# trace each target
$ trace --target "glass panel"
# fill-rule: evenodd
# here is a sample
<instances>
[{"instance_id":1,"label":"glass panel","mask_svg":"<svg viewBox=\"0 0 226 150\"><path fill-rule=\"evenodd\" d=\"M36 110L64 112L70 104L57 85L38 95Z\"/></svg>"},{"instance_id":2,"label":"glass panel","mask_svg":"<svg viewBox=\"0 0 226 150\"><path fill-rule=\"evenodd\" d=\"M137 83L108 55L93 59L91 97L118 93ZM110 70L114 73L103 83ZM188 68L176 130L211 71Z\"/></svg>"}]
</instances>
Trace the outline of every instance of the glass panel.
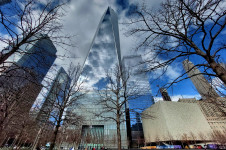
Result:
<instances>
[{"instance_id":1,"label":"glass panel","mask_svg":"<svg viewBox=\"0 0 226 150\"><path fill-rule=\"evenodd\" d=\"M114 67L114 65L118 63L118 59L116 47L115 39L113 31L113 27L111 22L111 18L109 9L108 9L100 25L99 24L99 29L96 35L91 47L90 52L84 65L84 68L82 73L81 78L87 77L87 85L86 87L90 89L97 88L102 88L106 85L107 79L105 79L106 73L110 68Z\"/></svg>"}]
</instances>

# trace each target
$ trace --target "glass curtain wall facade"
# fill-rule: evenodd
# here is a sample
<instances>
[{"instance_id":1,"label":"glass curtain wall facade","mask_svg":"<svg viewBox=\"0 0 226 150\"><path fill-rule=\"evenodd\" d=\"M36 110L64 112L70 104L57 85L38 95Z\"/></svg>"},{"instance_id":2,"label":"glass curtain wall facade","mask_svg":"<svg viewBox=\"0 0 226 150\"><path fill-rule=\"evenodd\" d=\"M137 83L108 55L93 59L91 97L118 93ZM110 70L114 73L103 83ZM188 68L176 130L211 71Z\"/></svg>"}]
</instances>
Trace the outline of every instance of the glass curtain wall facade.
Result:
<instances>
[{"instance_id":1,"label":"glass curtain wall facade","mask_svg":"<svg viewBox=\"0 0 226 150\"><path fill-rule=\"evenodd\" d=\"M99 139L103 139L103 143L99 143L99 145L103 144L104 147L109 148L117 148L117 133L116 122L112 120L104 119L105 118L94 116L103 110L103 106L97 104L97 102L100 98L96 90L97 89L101 90L103 88L107 85L106 73L109 69L113 69L117 65L121 65L121 53L119 39L118 23L117 16L114 11L110 8L108 8L102 17L97 30L94 37L88 54L86 60L84 64L83 70L80 76L80 79L86 79L86 83L83 85L85 90L89 89L91 91L81 100L80 100L83 105L79 108L73 108L73 110L85 117L85 122L83 123L83 127L88 126L97 127L101 127L101 130L103 130L103 134L98 134L104 137L98 137ZM127 142L126 124L124 121L121 126L122 147L126 148L128 147ZM87 144L95 146L96 143L94 141L85 143L83 139L79 146L84 148ZM115 117L114 112L107 112L103 115L107 116L111 116ZM84 128L82 134L91 134L95 132L86 133L89 131Z\"/></svg>"},{"instance_id":2,"label":"glass curtain wall facade","mask_svg":"<svg viewBox=\"0 0 226 150\"><path fill-rule=\"evenodd\" d=\"M38 40L32 43L25 46L24 45L20 47L20 51L21 50L23 55L18 55L16 59L14 61L14 56L9 58L10 59L6 61L10 61L14 62L13 65L7 67L6 71L3 72L0 76L0 85L3 85L0 87L0 91L4 92L5 89L5 91L9 89L13 92L21 90L20 95L20 106L18 106L18 109L23 108L28 113L33 104L42 88L42 81L55 60L56 58L56 53L57 51L55 47L52 42L47 35L35 35L37 36L31 38L31 41L38 37Z\"/></svg>"},{"instance_id":3,"label":"glass curtain wall facade","mask_svg":"<svg viewBox=\"0 0 226 150\"><path fill-rule=\"evenodd\" d=\"M21 73L23 77L20 79L18 78L17 80L24 80L24 86L30 85L31 84L32 88L36 90L33 93L34 98L30 98L29 103L30 103L28 107L30 109L32 106L41 90L42 86L42 81L52 65L56 58L56 53L57 51L55 47L52 42L47 35L43 35L41 34L32 38L38 38L39 40L32 44L31 43L32 47L26 51L26 52L16 63L16 67L18 67L17 72ZM27 93L28 96L31 93Z\"/></svg>"},{"instance_id":4,"label":"glass curtain wall facade","mask_svg":"<svg viewBox=\"0 0 226 150\"><path fill-rule=\"evenodd\" d=\"M87 126L89 125L83 125L82 128L82 134L81 145L82 145L84 146L80 148L85 148L90 149L94 147L97 149L102 149L100 148L104 146L104 125L95 125L91 126L93 125Z\"/></svg>"},{"instance_id":5,"label":"glass curtain wall facade","mask_svg":"<svg viewBox=\"0 0 226 150\"><path fill-rule=\"evenodd\" d=\"M36 37L41 39L39 40L33 44L32 44L33 46L15 63L20 67L26 68L32 71L35 75L38 81L38 83L41 83L48 71L52 65L56 58L56 53L57 51L55 47L52 42L47 35L38 35L38 37ZM34 38L36 38L35 36Z\"/></svg>"},{"instance_id":6,"label":"glass curtain wall facade","mask_svg":"<svg viewBox=\"0 0 226 150\"><path fill-rule=\"evenodd\" d=\"M134 110L135 110L134 117L132 118L136 119L136 112L140 113L147 108L151 106L154 102L151 92L151 90L148 78L146 73L141 71L145 69L145 65L142 63L143 61L141 56L139 55L134 55L130 56L124 56L122 60L123 66L123 67L125 70L125 72L129 72L130 76L127 85L127 90L134 89L134 91L137 91L138 95L136 96L137 98L133 100L130 100L128 104L128 107Z\"/></svg>"},{"instance_id":7,"label":"glass curtain wall facade","mask_svg":"<svg viewBox=\"0 0 226 150\"><path fill-rule=\"evenodd\" d=\"M51 86L48 92L41 102L40 102L38 98L33 105L33 106L30 113L31 113L34 118L38 121L42 123L45 123L49 118L50 112L52 111L55 100L60 97L56 97L59 96L63 95L59 93L66 91L67 90L69 85L70 85L70 78L64 69L61 67L58 71L56 76L55 78L52 82ZM41 92L40 94L42 94ZM45 91L45 88L44 89Z\"/></svg>"},{"instance_id":8,"label":"glass curtain wall facade","mask_svg":"<svg viewBox=\"0 0 226 150\"><path fill-rule=\"evenodd\" d=\"M147 108L149 108L153 103L154 105L154 100L152 96L149 81L147 76L145 72L141 72L146 68L140 55L133 55L131 56L124 56L122 60L123 65L124 73L129 73L129 79L127 82L127 90L130 91L128 90L136 91L134 96L135 98L129 100L126 107L127 111L127 124L128 132L127 134L130 141L130 147L139 147L143 145L144 144L144 140L142 124L140 117L141 112Z\"/></svg>"}]
</instances>

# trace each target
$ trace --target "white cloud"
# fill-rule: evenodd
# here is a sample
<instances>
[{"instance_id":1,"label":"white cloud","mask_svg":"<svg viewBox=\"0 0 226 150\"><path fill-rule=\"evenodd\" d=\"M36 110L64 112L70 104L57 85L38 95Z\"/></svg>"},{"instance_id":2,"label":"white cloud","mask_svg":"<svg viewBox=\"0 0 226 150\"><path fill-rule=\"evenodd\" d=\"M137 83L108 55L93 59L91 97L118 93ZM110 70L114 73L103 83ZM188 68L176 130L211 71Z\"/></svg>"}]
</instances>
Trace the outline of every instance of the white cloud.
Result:
<instances>
[{"instance_id":1,"label":"white cloud","mask_svg":"<svg viewBox=\"0 0 226 150\"><path fill-rule=\"evenodd\" d=\"M76 35L76 37L73 42L76 46L76 48L70 48L69 50L72 55L75 55L77 58L72 59L68 60L66 59L67 62L70 61L76 64L78 63L83 64L85 58L88 53L91 43L97 28L99 22L104 12L107 8L108 4L109 5L113 6L113 1L101 1L97 0L93 1L87 0L78 0L76 1L71 1L67 10L66 15L67 16L63 17L62 22L64 26L64 31L62 32L69 33L72 35ZM61 61L63 60L58 59L56 62L59 64L65 64L65 60ZM63 50L60 48L56 48L58 49L58 53L62 53Z\"/></svg>"},{"instance_id":2,"label":"white cloud","mask_svg":"<svg viewBox=\"0 0 226 150\"><path fill-rule=\"evenodd\" d=\"M0 39L1 37L0 44L0 52L10 44L8 42L7 39L11 39L11 38L8 34L4 34L0 32Z\"/></svg>"},{"instance_id":3,"label":"white cloud","mask_svg":"<svg viewBox=\"0 0 226 150\"><path fill-rule=\"evenodd\" d=\"M77 0L75 1L71 1L66 8L66 15L62 18L62 22L64 26L64 33L72 35L77 35L73 41L76 47L70 48L68 52L57 46L57 54L62 56L66 53L71 55L75 55L77 58L64 58L62 59L58 58L55 63L60 65L66 69L70 62L83 64L85 58L88 53L92 40L97 29L98 24L105 10L110 6L116 11L117 7L114 0ZM120 43L122 56L129 55L136 53L143 53L143 51L134 52L134 50L141 37L132 37L134 36L128 37L124 35L124 34L128 26L120 23L126 22L128 18L125 17L126 10L118 14L119 21L120 39ZM157 7L164 0L141 0L143 1L137 0L129 0L130 4L135 3L142 4L144 1L147 7ZM180 74L180 68L170 66L166 74L169 78L171 80L176 77ZM153 56L150 54L145 56L150 58ZM158 69L157 74L161 73ZM105 72L102 68L101 72ZM44 3L46 1L40 0Z\"/></svg>"},{"instance_id":4,"label":"white cloud","mask_svg":"<svg viewBox=\"0 0 226 150\"><path fill-rule=\"evenodd\" d=\"M78 0L76 1L71 1L67 9L66 16L62 20L64 27L64 32L76 35L75 41L77 48L70 48L69 52L76 56L79 58L62 60L58 59L55 63L61 64L65 64L65 61L68 62L70 61L76 64L78 63L82 64L84 63L84 59L88 53L90 46L100 20L104 12L108 6L112 7L117 12L117 7L114 0L108 0L104 1L98 0ZM127 37L123 34L126 33L127 25L121 24L129 18L124 17L127 10L125 10L119 14L118 13L119 24L120 42L122 57L126 55L130 55L136 53L134 50L138 42L137 37ZM149 6L156 6L160 4L161 0L153 0L151 1L145 0L141 3L145 2ZM137 0L133 0L129 4L135 4L142 2ZM58 54L65 53L62 49L58 47Z\"/></svg>"},{"instance_id":5,"label":"white cloud","mask_svg":"<svg viewBox=\"0 0 226 150\"><path fill-rule=\"evenodd\" d=\"M171 81L175 79L181 75L182 69L178 67L175 67L169 66L166 72L166 74L169 79L170 81L171 79Z\"/></svg>"}]
</instances>

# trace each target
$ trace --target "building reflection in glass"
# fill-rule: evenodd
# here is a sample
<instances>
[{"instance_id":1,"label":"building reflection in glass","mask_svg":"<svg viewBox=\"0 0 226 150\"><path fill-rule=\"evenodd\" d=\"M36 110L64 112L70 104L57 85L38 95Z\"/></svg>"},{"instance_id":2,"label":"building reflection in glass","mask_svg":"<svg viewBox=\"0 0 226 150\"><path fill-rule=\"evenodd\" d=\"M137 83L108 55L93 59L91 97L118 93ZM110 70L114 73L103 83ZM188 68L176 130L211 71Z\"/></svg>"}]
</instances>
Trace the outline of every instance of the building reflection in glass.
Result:
<instances>
[{"instance_id":1,"label":"building reflection in glass","mask_svg":"<svg viewBox=\"0 0 226 150\"><path fill-rule=\"evenodd\" d=\"M117 141L116 143L117 132L116 123L111 120L105 120L102 118L94 115L103 110L102 106L95 103L99 100L99 95L96 90L97 89L101 90L103 88L107 85L106 73L109 69L113 69L117 65L121 65L121 54L119 40L119 36L117 15L115 13L111 8L108 8L101 19L98 28L91 45L90 50L84 64L83 70L80 77L80 80L86 80L86 83L83 85L85 89L90 91L84 98L80 100L83 105L79 108L73 108L73 111L76 111L76 113L81 114L85 119L82 127L82 139L79 145L82 148L89 148L86 146L93 146L98 149L102 145L107 148L117 148ZM121 124L121 131L122 147L127 147L127 138L126 127L125 122ZM114 116L114 112L108 112L103 115L108 116ZM95 133L99 140L99 141L92 140ZM83 137L88 137L92 138L87 140ZM87 128L92 126L94 128ZM103 141L100 140L103 139Z\"/></svg>"}]
</instances>

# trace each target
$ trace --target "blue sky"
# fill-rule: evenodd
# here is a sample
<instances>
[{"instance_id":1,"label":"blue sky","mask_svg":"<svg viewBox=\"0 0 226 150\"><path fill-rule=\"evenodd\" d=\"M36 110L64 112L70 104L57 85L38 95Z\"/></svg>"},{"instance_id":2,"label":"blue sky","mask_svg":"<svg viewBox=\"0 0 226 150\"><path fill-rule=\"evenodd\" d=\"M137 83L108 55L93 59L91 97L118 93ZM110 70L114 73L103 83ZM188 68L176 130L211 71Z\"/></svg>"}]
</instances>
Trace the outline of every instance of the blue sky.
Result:
<instances>
[{"instance_id":1,"label":"blue sky","mask_svg":"<svg viewBox=\"0 0 226 150\"><path fill-rule=\"evenodd\" d=\"M99 0L71 0L67 7L66 11L66 15L62 18L62 22L64 26L64 32L77 35L74 41L77 47L69 49L69 52L65 52L64 50L57 46L58 54L61 55L67 53L75 55L79 58L73 59L67 59L63 60L58 58L55 63L62 66L66 69L70 62L82 64L83 64L86 56L87 56L92 40L97 29L98 24L104 12L108 6L112 7L118 15L119 21L120 42L122 56L131 55L143 52L135 52L134 48L136 47L137 41L139 41L139 37L126 37L125 34L127 27L123 23L129 20L130 14L138 3L145 2L146 6L151 7L158 7L162 0ZM173 96L173 100L177 100L179 96L180 97L200 97L194 86L189 79L181 82L173 86L173 88L168 89L169 95ZM165 76L158 81L152 84L151 85L152 92L154 97L156 97L156 100L161 99L159 93L157 96L158 87L171 80L177 77L177 75L183 72L182 63L176 63L175 65L170 67ZM226 30L224 30L220 36L219 42L225 40ZM191 60L195 63L203 60L196 57L192 57ZM225 55L225 51L220 55ZM5 35L1 30L1 34ZM225 62L225 56L223 61ZM196 40L198 41L199 36Z\"/></svg>"},{"instance_id":2,"label":"blue sky","mask_svg":"<svg viewBox=\"0 0 226 150\"><path fill-rule=\"evenodd\" d=\"M136 41L138 37L125 37L124 35L126 31L126 27L122 24L120 24L125 22L130 18L130 14L134 9L135 8L137 3L141 2L142 1L130 0L132 1L126 0L115 0L111 1L107 1L104 5L104 1L98 1L98 3L94 3L93 9L94 8L99 4L104 8L104 6L109 5L115 10L118 15L119 19L120 36L121 42L121 46L122 56L131 55L137 53L143 53L141 52L134 52L134 47L136 47ZM178 100L179 96L184 98L189 97L194 97L198 99L201 98L199 94L190 80L191 79L188 79L173 85L172 88L168 88L169 95L171 95L173 100ZM175 78L183 72L182 60L180 60L180 61L172 65L167 72L166 75L156 82L151 84L152 93L155 98L156 96L156 100L161 99L159 93L158 94L159 85L161 88L161 86ZM161 1L157 1L153 0L151 1L143 1L147 6L154 7L158 7ZM197 56L193 56L189 59L194 63L202 63L204 59L199 59L201 58ZM217 42L224 42L225 38L225 31L223 31L221 35L219 37ZM221 58L222 60L221 61L225 63L225 60L226 55L225 51L220 54L220 55L225 57ZM198 45L202 36L201 34L195 37ZM214 33L217 30L213 30ZM186 74L185 77L187 77Z\"/></svg>"}]
</instances>

